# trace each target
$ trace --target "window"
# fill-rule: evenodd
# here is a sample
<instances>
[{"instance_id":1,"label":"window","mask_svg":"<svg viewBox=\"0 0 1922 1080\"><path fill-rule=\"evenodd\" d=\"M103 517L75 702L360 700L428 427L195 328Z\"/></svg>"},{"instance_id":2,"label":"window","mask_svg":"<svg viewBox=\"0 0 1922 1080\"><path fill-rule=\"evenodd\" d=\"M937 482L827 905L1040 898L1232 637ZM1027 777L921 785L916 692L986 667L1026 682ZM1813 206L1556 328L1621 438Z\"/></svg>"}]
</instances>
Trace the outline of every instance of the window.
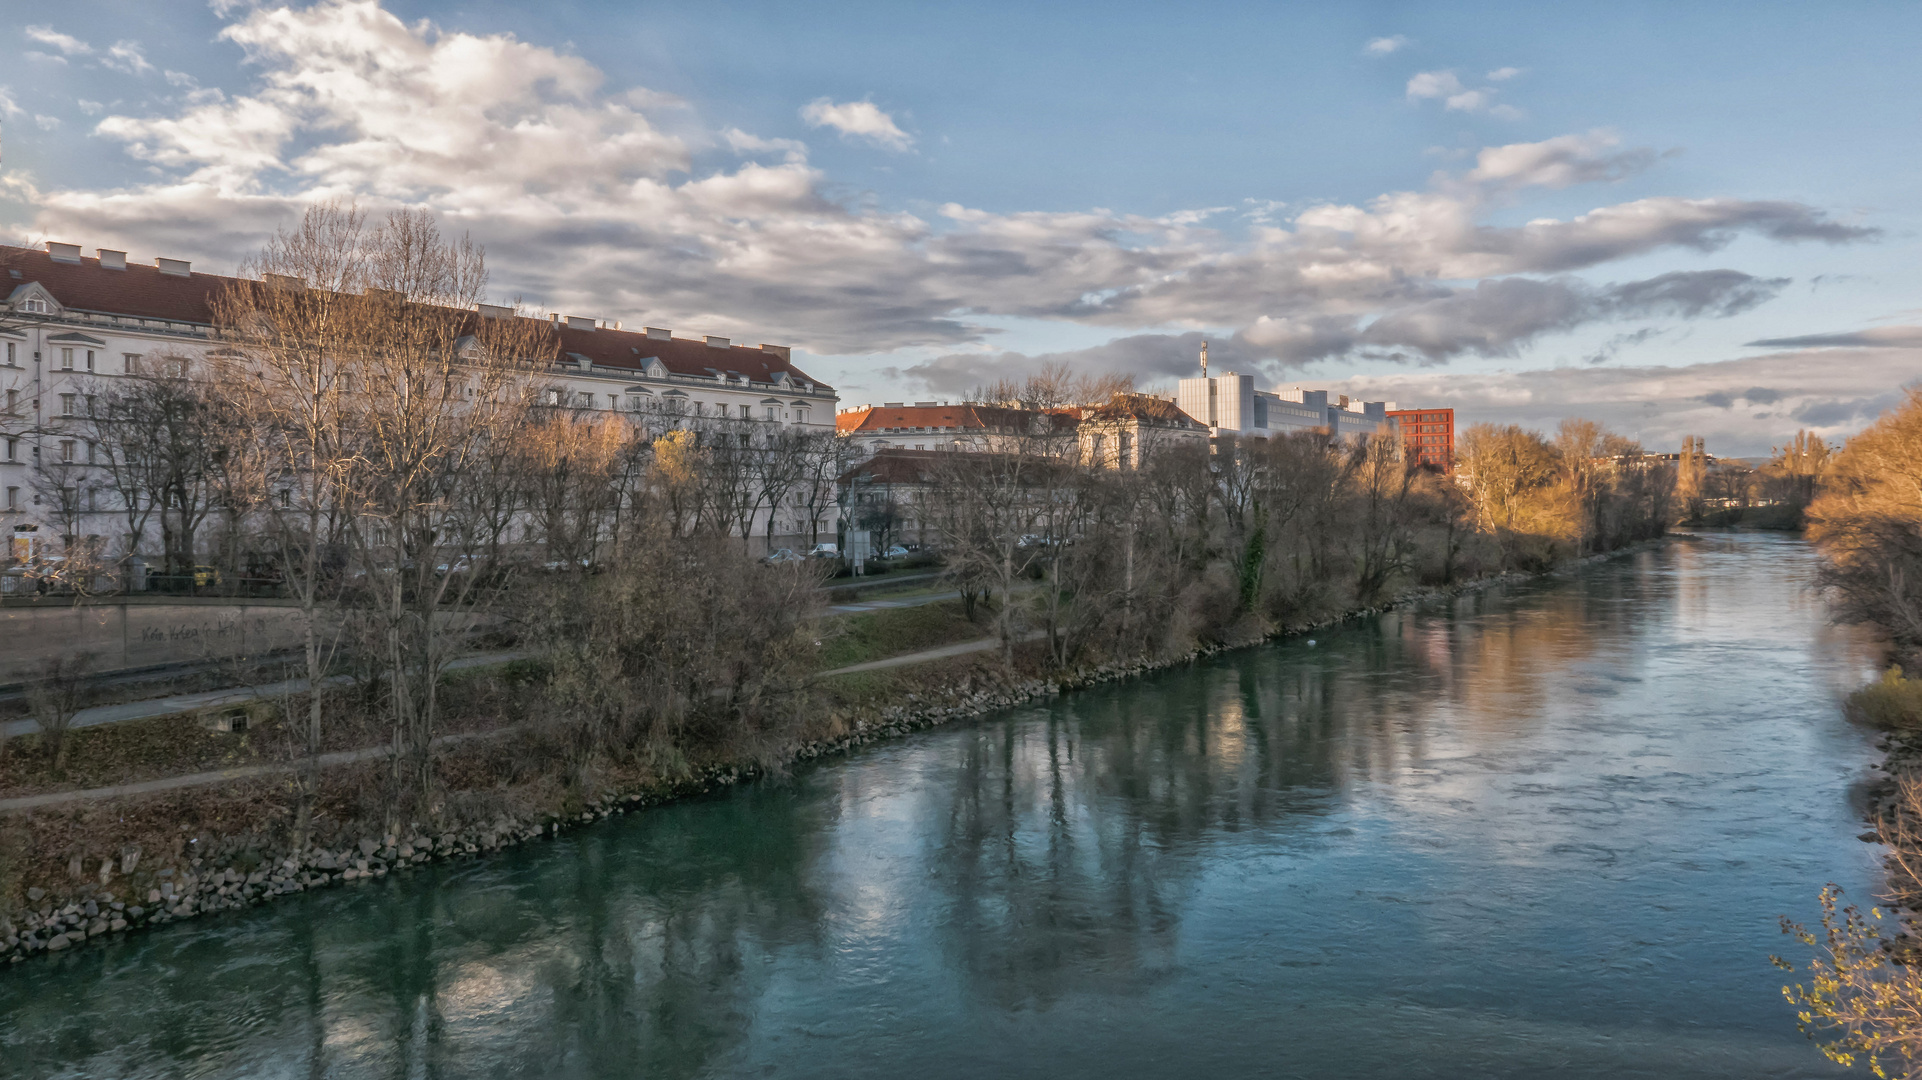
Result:
<instances>
[{"instance_id":1,"label":"window","mask_svg":"<svg viewBox=\"0 0 1922 1080\"><path fill-rule=\"evenodd\" d=\"M279 505L283 508L287 508L291 506L291 489L284 488L279 490L278 495Z\"/></svg>"},{"instance_id":2,"label":"window","mask_svg":"<svg viewBox=\"0 0 1922 1080\"><path fill-rule=\"evenodd\" d=\"M72 393L61 394L62 406L62 415L70 417L76 414L75 410L77 395Z\"/></svg>"},{"instance_id":3,"label":"window","mask_svg":"<svg viewBox=\"0 0 1922 1080\"><path fill-rule=\"evenodd\" d=\"M549 389L544 392L543 403L549 406L560 406L562 398L562 392L557 389Z\"/></svg>"},{"instance_id":4,"label":"window","mask_svg":"<svg viewBox=\"0 0 1922 1080\"><path fill-rule=\"evenodd\" d=\"M86 457L87 463L91 465L97 463L97 446L94 442L90 441L86 445Z\"/></svg>"},{"instance_id":5,"label":"window","mask_svg":"<svg viewBox=\"0 0 1922 1080\"><path fill-rule=\"evenodd\" d=\"M0 450L4 450L4 460L11 462L17 460L18 439L15 437L8 437L4 439L4 446L0 446Z\"/></svg>"},{"instance_id":6,"label":"window","mask_svg":"<svg viewBox=\"0 0 1922 1080\"><path fill-rule=\"evenodd\" d=\"M19 488L11 486L6 488L6 501L5 506L8 511L17 511L19 508Z\"/></svg>"},{"instance_id":7,"label":"window","mask_svg":"<svg viewBox=\"0 0 1922 1080\"><path fill-rule=\"evenodd\" d=\"M88 394L85 398L86 416L93 417L97 415L96 409L97 405L97 400L95 395Z\"/></svg>"},{"instance_id":8,"label":"window","mask_svg":"<svg viewBox=\"0 0 1922 1080\"><path fill-rule=\"evenodd\" d=\"M44 300L39 298L29 298L22 301L19 305L19 310L26 313L43 314L47 313L47 307Z\"/></svg>"},{"instance_id":9,"label":"window","mask_svg":"<svg viewBox=\"0 0 1922 1080\"><path fill-rule=\"evenodd\" d=\"M87 492L87 509L91 512L97 512L99 508L98 503L99 488L89 488ZM91 445L90 447L90 456L91 454Z\"/></svg>"},{"instance_id":10,"label":"window","mask_svg":"<svg viewBox=\"0 0 1922 1080\"><path fill-rule=\"evenodd\" d=\"M7 411L12 412L17 411L19 403L19 393L17 389L8 389L6 392L6 405Z\"/></svg>"},{"instance_id":11,"label":"window","mask_svg":"<svg viewBox=\"0 0 1922 1080\"><path fill-rule=\"evenodd\" d=\"M765 419L769 421L773 421L777 419L776 414L776 407L769 406L765 408Z\"/></svg>"},{"instance_id":12,"label":"window","mask_svg":"<svg viewBox=\"0 0 1922 1080\"><path fill-rule=\"evenodd\" d=\"M142 354L136 353L127 353L123 355L125 373L136 374L141 370Z\"/></svg>"},{"instance_id":13,"label":"window","mask_svg":"<svg viewBox=\"0 0 1922 1080\"><path fill-rule=\"evenodd\" d=\"M17 366L16 342L7 342L5 352L5 360L7 366Z\"/></svg>"},{"instance_id":14,"label":"window","mask_svg":"<svg viewBox=\"0 0 1922 1080\"><path fill-rule=\"evenodd\" d=\"M619 406L619 395L613 394L608 394L608 408L611 410L617 410Z\"/></svg>"},{"instance_id":15,"label":"window","mask_svg":"<svg viewBox=\"0 0 1922 1080\"><path fill-rule=\"evenodd\" d=\"M799 424L804 424L808 422L809 414L808 410L804 409L797 409L794 414L794 423Z\"/></svg>"},{"instance_id":16,"label":"window","mask_svg":"<svg viewBox=\"0 0 1922 1080\"><path fill-rule=\"evenodd\" d=\"M70 371L74 369L74 348L61 348L62 370L66 370Z\"/></svg>"},{"instance_id":17,"label":"window","mask_svg":"<svg viewBox=\"0 0 1922 1080\"><path fill-rule=\"evenodd\" d=\"M70 463L75 460L76 440L68 439L60 442L61 461Z\"/></svg>"},{"instance_id":18,"label":"window","mask_svg":"<svg viewBox=\"0 0 1922 1080\"><path fill-rule=\"evenodd\" d=\"M95 369L95 351L90 349L86 351L85 363L87 372L93 372Z\"/></svg>"}]
</instances>

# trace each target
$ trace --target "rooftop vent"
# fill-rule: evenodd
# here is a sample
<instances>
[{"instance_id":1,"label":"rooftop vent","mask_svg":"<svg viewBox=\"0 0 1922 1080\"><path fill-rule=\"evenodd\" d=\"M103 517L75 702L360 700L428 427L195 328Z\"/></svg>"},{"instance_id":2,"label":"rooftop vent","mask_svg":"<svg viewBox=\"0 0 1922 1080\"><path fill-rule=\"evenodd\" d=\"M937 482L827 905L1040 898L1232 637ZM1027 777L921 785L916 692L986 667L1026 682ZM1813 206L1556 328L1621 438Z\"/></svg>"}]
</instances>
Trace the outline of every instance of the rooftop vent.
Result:
<instances>
[{"instance_id":1,"label":"rooftop vent","mask_svg":"<svg viewBox=\"0 0 1922 1080\"><path fill-rule=\"evenodd\" d=\"M591 317L570 316L566 318L566 323L569 329L592 331L596 329L596 320Z\"/></svg>"},{"instance_id":2,"label":"rooftop vent","mask_svg":"<svg viewBox=\"0 0 1922 1080\"><path fill-rule=\"evenodd\" d=\"M904 407L904 403L896 402L887 402L883 404L883 408L900 408Z\"/></svg>"},{"instance_id":3,"label":"rooftop vent","mask_svg":"<svg viewBox=\"0 0 1922 1080\"><path fill-rule=\"evenodd\" d=\"M622 323L617 320L602 320L600 324L600 329L618 331L622 330Z\"/></svg>"},{"instance_id":4,"label":"rooftop vent","mask_svg":"<svg viewBox=\"0 0 1922 1080\"><path fill-rule=\"evenodd\" d=\"M914 403L916 407L935 407L937 403L932 401L918 401Z\"/></svg>"},{"instance_id":5,"label":"rooftop vent","mask_svg":"<svg viewBox=\"0 0 1922 1080\"><path fill-rule=\"evenodd\" d=\"M191 276L190 261L164 258L156 258L155 265L159 272L166 275L186 277Z\"/></svg>"},{"instance_id":6,"label":"rooftop vent","mask_svg":"<svg viewBox=\"0 0 1922 1080\"><path fill-rule=\"evenodd\" d=\"M711 335L705 336L705 342L709 347L725 349L730 347L731 343L729 338Z\"/></svg>"},{"instance_id":7,"label":"rooftop vent","mask_svg":"<svg viewBox=\"0 0 1922 1080\"><path fill-rule=\"evenodd\" d=\"M47 242L46 246L49 254L53 261L65 263L79 264L81 260L81 249L79 245L54 242Z\"/></svg>"},{"instance_id":8,"label":"rooftop vent","mask_svg":"<svg viewBox=\"0 0 1922 1080\"><path fill-rule=\"evenodd\" d=\"M513 307L503 305L477 304L477 311L482 317L499 319L511 317L513 313Z\"/></svg>"},{"instance_id":9,"label":"rooftop vent","mask_svg":"<svg viewBox=\"0 0 1922 1080\"><path fill-rule=\"evenodd\" d=\"M652 327L645 327L644 330L647 337L656 340L671 340L671 330L662 328Z\"/></svg>"},{"instance_id":10,"label":"rooftop vent","mask_svg":"<svg viewBox=\"0 0 1922 1080\"><path fill-rule=\"evenodd\" d=\"M779 356L784 362L791 360L791 348L787 346L775 345L763 343L759 347L761 351L767 352Z\"/></svg>"},{"instance_id":11,"label":"rooftop vent","mask_svg":"<svg viewBox=\"0 0 1922 1080\"><path fill-rule=\"evenodd\" d=\"M104 269L122 271L126 270L126 252L122 251L102 248L97 250L99 264Z\"/></svg>"}]
</instances>

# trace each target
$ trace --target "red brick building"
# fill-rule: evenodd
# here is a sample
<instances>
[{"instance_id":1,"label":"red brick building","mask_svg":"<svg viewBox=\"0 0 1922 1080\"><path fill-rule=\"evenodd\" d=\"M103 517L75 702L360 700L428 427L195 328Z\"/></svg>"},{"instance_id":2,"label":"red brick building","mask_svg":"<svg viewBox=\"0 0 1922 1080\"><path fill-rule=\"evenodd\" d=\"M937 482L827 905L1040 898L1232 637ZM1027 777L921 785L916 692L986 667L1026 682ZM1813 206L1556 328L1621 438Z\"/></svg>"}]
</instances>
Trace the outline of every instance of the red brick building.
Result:
<instances>
[{"instance_id":1,"label":"red brick building","mask_svg":"<svg viewBox=\"0 0 1922 1080\"><path fill-rule=\"evenodd\" d=\"M1386 415L1401 437L1406 455L1424 466L1444 472L1452 472L1454 457L1455 422L1453 409L1431 409L1389 410Z\"/></svg>"}]
</instances>

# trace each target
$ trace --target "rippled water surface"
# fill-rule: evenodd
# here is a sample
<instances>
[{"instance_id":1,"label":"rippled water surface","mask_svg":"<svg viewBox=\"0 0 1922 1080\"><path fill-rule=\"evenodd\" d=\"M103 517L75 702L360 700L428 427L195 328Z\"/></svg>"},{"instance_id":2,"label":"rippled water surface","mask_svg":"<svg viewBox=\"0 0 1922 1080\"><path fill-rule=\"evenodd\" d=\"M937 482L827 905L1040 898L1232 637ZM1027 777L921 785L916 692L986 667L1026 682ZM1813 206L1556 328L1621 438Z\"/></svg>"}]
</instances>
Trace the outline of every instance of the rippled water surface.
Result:
<instances>
[{"instance_id":1,"label":"rippled water surface","mask_svg":"<svg viewBox=\"0 0 1922 1080\"><path fill-rule=\"evenodd\" d=\"M1765 955L1785 948L1775 917L1808 914L1824 880L1870 893L1875 871L1851 797L1874 754L1838 716L1838 694L1869 674L1873 657L1804 590L1811 554L1793 537L1730 535L1689 540L1549 580L1349 624L1343 629L918 735L706 799L606 822L552 843L283 902L0 971L0 1075L256 1077L1724 1077L1831 1076L1796 1029Z\"/></svg>"}]
</instances>

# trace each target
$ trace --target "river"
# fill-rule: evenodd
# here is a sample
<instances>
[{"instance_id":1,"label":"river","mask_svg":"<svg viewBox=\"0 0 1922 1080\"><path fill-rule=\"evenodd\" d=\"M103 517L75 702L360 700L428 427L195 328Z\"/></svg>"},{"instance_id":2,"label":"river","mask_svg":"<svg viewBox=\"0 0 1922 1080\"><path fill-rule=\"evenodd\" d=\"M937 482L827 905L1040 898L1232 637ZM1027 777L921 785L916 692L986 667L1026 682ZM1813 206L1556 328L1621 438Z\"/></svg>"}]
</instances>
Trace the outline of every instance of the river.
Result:
<instances>
[{"instance_id":1,"label":"river","mask_svg":"<svg viewBox=\"0 0 1922 1080\"><path fill-rule=\"evenodd\" d=\"M1811 551L1793 536L1714 533L1547 578L1419 607L909 737L716 795L604 822L554 841L182 925L0 971L0 1074L39 1077L1541 1077L1802 1077L1838 1075L1797 1032L1766 954L1791 951L1776 917L1810 917L1824 881L1872 894L1876 849L1855 839L1873 740L1839 718L1838 696L1873 672L1873 653L1860 635L1832 627L1807 583Z\"/></svg>"}]
</instances>

